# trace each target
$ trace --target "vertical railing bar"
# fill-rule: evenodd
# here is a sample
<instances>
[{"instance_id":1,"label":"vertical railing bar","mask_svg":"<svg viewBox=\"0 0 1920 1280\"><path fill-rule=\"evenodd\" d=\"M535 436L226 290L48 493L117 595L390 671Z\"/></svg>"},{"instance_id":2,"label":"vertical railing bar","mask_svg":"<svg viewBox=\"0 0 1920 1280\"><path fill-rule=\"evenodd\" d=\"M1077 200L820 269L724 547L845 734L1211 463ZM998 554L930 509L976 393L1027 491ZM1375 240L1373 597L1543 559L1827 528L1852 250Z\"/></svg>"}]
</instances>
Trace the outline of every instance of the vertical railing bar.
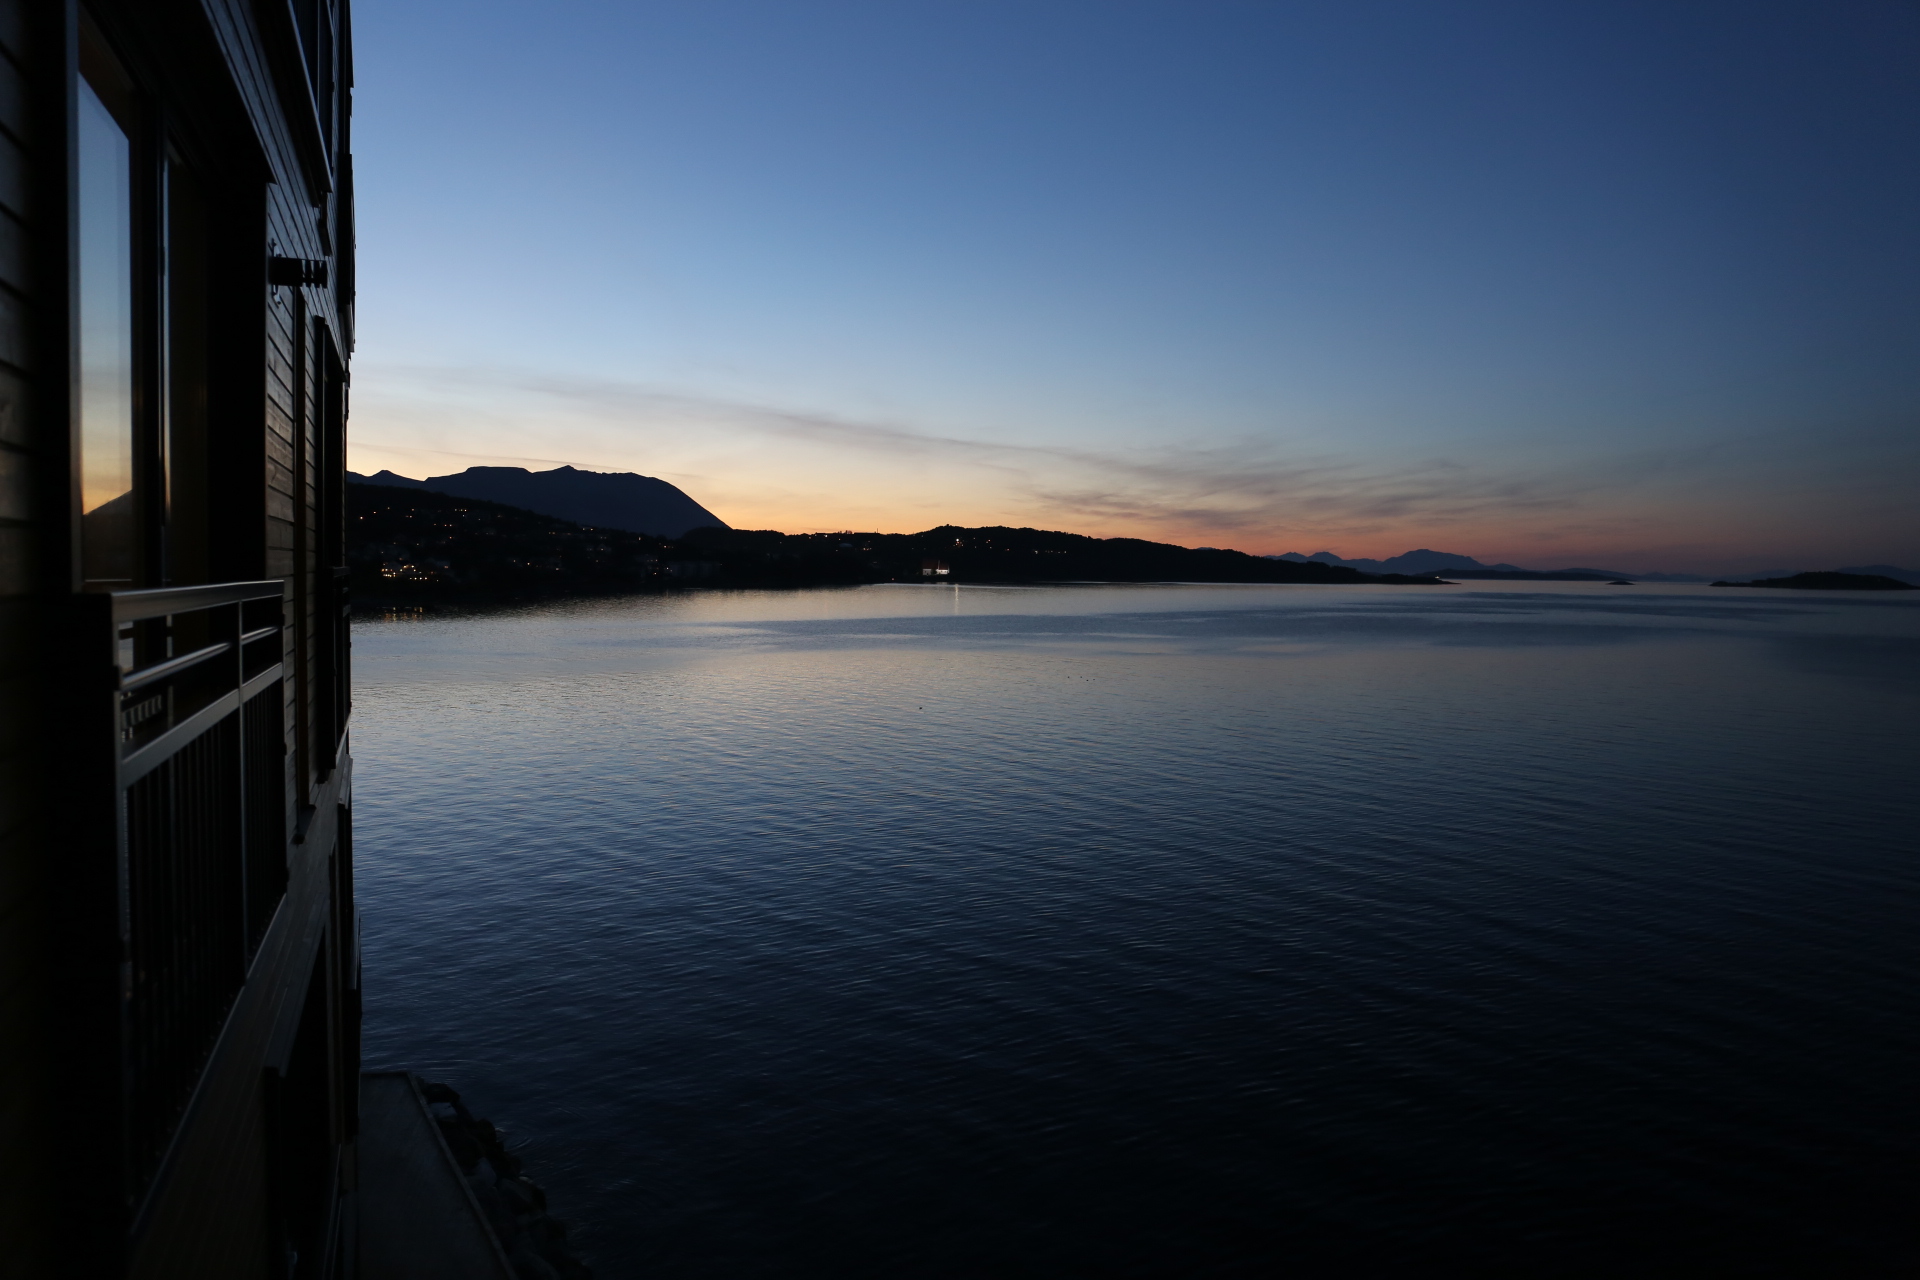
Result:
<instances>
[{"instance_id":1,"label":"vertical railing bar","mask_svg":"<svg viewBox=\"0 0 1920 1280\"><path fill-rule=\"evenodd\" d=\"M146 1160L136 1144L140 1141L138 1118L145 1111L139 1089L145 1074L139 1069L139 1057L144 1057L143 1030L136 1016L135 989L143 973L133 923L136 872L131 853L136 822L146 825L146 804L136 805L135 794L117 784L114 790L115 803L116 877L119 895L117 924L120 947L121 1043L134 1046L139 1056L130 1055L122 1062L121 1089L123 1114L131 1121L123 1127L122 1162L128 1184L135 1182ZM116 689L105 695L112 699L116 762L124 752L127 736L124 699ZM122 656L122 625L115 621L112 625L113 679L117 686Z\"/></svg>"},{"instance_id":2,"label":"vertical railing bar","mask_svg":"<svg viewBox=\"0 0 1920 1280\"><path fill-rule=\"evenodd\" d=\"M238 858L238 896L233 906L239 920L238 953L237 958L244 981L251 957L251 862L253 833L247 817L249 791L249 714L245 695L246 673L244 642L235 645L236 688L241 691L236 720L235 774L236 784L232 800L236 810L236 850ZM237 629L243 638L247 630L244 605L236 604Z\"/></svg>"}]
</instances>

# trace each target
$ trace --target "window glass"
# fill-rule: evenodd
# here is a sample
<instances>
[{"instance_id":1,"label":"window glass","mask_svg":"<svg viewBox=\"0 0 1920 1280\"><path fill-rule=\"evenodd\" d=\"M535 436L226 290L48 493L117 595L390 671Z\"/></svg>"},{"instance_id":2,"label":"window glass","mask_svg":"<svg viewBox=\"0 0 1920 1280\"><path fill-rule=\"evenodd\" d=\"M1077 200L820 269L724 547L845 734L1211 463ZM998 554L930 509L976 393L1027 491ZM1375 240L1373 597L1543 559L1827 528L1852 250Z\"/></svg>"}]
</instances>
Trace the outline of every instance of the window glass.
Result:
<instances>
[{"instance_id":1,"label":"window glass","mask_svg":"<svg viewBox=\"0 0 1920 1280\"><path fill-rule=\"evenodd\" d=\"M79 85L78 176L80 383L80 479L82 522L82 575L89 587L109 590L131 586L135 575L131 164L128 136L84 79Z\"/></svg>"}]
</instances>

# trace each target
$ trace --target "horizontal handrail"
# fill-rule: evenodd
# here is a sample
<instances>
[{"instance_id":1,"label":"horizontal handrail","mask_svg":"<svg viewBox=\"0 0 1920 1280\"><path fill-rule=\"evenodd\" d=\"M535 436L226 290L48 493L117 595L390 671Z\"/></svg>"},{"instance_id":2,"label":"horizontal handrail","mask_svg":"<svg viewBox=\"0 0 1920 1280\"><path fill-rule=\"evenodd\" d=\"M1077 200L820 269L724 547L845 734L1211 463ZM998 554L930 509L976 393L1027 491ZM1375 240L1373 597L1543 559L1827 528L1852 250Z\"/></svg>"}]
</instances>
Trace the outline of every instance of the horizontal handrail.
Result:
<instances>
[{"instance_id":1,"label":"horizontal handrail","mask_svg":"<svg viewBox=\"0 0 1920 1280\"><path fill-rule=\"evenodd\" d=\"M124 757L119 766L119 783L122 788L128 787L173 756L225 716L250 701L274 681L283 678L283 666L276 664L247 683L220 696L185 721Z\"/></svg>"},{"instance_id":2,"label":"horizontal handrail","mask_svg":"<svg viewBox=\"0 0 1920 1280\"><path fill-rule=\"evenodd\" d=\"M238 690L230 690L201 709L189 718L123 758L119 766L119 784L123 789L129 787L161 764L171 758L241 705Z\"/></svg>"},{"instance_id":3,"label":"horizontal handrail","mask_svg":"<svg viewBox=\"0 0 1920 1280\"><path fill-rule=\"evenodd\" d=\"M291 710L283 641L291 635L286 580L265 579L107 593L84 600L73 614L89 651L107 658L100 703L114 705L118 897L117 940L125 966L121 985L122 1106L130 1186L147 1187L181 1128L181 1116L208 1078L207 1058L288 886L288 721Z\"/></svg>"},{"instance_id":4,"label":"horizontal handrail","mask_svg":"<svg viewBox=\"0 0 1920 1280\"><path fill-rule=\"evenodd\" d=\"M232 644L224 641L122 676L120 685L121 691L129 691L171 676L232 649Z\"/></svg>"},{"instance_id":5,"label":"horizontal handrail","mask_svg":"<svg viewBox=\"0 0 1920 1280\"><path fill-rule=\"evenodd\" d=\"M276 663L240 685L240 699L243 704L250 701L272 683L283 678L283 663Z\"/></svg>"},{"instance_id":6,"label":"horizontal handrail","mask_svg":"<svg viewBox=\"0 0 1920 1280\"><path fill-rule=\"evenodd\" d=\"M115 624L266 598L282 598L285 583L278 579L265 580L178 587L168 587L111 593Z\"/></svg>"}]
</instances>

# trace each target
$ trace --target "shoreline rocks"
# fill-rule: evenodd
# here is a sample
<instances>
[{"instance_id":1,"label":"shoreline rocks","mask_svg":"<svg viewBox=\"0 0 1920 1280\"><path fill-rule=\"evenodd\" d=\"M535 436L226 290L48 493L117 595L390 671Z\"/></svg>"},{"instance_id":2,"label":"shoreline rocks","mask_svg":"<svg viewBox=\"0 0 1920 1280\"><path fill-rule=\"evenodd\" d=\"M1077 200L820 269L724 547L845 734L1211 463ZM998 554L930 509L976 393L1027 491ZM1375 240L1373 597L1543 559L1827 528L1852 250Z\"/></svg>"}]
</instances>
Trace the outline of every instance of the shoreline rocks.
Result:
<instances>
[{"instance_id":1,"label":"shoreline rocks","mask_svg":"<svg viewBox=\"0 0 1920 1280\"><path fill-rule=\"evenodd\" d=\"M568 1249L566 1225L549 1214L545 1192L523 1173L522 1162L505 1148L499 1131L487 1119L474 1117L455 1090L444 1084L420 1079L420 1087L445 1141L520 1280L591 1280L592 1270Z\"/></svg>"}]
</instances>

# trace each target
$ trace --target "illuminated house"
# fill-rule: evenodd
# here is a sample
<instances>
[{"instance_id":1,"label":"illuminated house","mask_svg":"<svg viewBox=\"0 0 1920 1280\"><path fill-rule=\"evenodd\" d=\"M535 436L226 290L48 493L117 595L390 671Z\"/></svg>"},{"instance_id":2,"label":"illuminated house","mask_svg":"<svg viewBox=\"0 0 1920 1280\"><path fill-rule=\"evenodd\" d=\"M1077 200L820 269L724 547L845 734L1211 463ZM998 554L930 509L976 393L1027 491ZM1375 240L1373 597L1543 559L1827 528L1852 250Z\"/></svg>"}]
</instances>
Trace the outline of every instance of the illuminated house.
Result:
<instances>
[{"instance_id":1,"label":"illuminated house","mask_svg":"<svg viewBox=\"0 0 1920 1280\"><path fill-rule=\"evenodd\" d=\"M348 145L349 33L344 0L0 0L0 726L0 1044L5 1143L0 1166L0 1272L26 1276L313 1277L351 1274L359 1038L358 962L351 876L347 637L342 515L347 359L352 345L353 211Z\"/></svg>"}]
</instances>

